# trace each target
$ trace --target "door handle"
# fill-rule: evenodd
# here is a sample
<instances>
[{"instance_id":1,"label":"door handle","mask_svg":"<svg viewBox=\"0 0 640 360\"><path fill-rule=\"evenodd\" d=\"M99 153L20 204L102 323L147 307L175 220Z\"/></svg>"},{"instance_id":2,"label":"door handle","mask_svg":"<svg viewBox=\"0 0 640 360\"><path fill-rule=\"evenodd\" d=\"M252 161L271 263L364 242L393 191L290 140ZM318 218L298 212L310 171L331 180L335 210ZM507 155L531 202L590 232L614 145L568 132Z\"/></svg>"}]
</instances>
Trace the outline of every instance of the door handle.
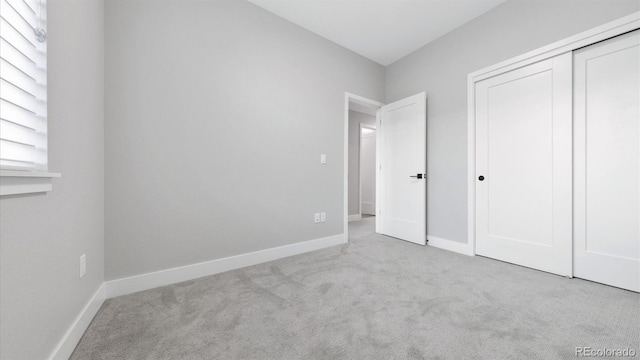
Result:
<instances>
[{"instance_id":1,"label":"door handle","mask_svg":"<svg viewBox=\"0 0 640 360\"><path fill-rule=\"evenodd\" d=\"M409 177L414 178L421 179L423 178L423 174L418 174L416 175L412 175Z\"/></svg>"},{"instance_id":2,"label":"door handle","mask_svg":"<svg viewBox=\"0 0 640 360\"><path fill-rule=\"evenodd\" d=\"M486 178L485 177L481 175L481 176L478 177L479 182L480 181L482 181Z\"/></svg>"}]
</instances>

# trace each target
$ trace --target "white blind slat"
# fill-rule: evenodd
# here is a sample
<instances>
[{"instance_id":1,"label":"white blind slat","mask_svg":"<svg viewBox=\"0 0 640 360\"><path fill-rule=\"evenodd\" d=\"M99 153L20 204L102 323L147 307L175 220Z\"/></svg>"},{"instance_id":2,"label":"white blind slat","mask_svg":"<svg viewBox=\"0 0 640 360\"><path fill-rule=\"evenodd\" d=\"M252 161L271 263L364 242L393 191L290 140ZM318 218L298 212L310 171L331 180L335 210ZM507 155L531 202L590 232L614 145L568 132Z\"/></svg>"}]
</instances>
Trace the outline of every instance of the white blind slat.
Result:
<instances>
[{"instance_id":1,"label":"white blind slat","mask_svg":"<svg viewBox=\"0 0 640 360\"><path fill-rule=\"evenodd\" d=\"M12 84L28 93L33 94L37 98L41 100L46 101L46 87L33 81L34 80L27 75L12 66L4 61L5 60L0 60L0 67L6 66L8 68L2 69L2 75L0 79Z\"/></svg>"},{"instance_id":2,"label":"white blind slat","mask_svg":"<svg viewBox=\"0 0 640 360\"><path fill-rule=\"evenodd\" d=\"M7 78L3 74L18 70L32 80L25 79L22 81L34 82L34 85L40 85L44 88L46 88L46 69L41 69L35 66L31 62L25 61L23 56L10 46L4 47L4 40L0 40L0 73L3 78Z\"/></svg>"},{"instance_id":3,"label":"white blind slat","mask_svg":"<svg viewBox=\"0 0 640 360\"><path fill-rule=\"evenodd\" d=\"M35 41L29 37L24 35L28 33L31 29L27 24L22 21L17 23L14 21L13 23L3 16L0 16L2 29L2 33L4 37L8 37L7 33L10 32L12 33L12 37L18 36L29 43L31 47L36 48L37 46Z\"/></svg>"},{"instance_id":4,"label":"white blind slat","mask_svg":"<svg viewBox=\"0 0 640 360\"><path fill-rule=\"evenodd\" d=\"M0 158L0 168L4 170L29 170L32 168L36 167L34 163L29 162L23 163L25 162L20 162L12 161Z\"/></svg>"},{"instance_id":5,"label":"white blind slat","mask_svg":"<svg viewBox=\"0 0 640 360\"><path fill-rule=\"evenodd\" d=\"M39 115L44 115L46 110L46 102L39 100L33 95L25 92L5 81L0 80L0 90L1 98L29 111Z\"/></svg>"},{"instance_id":6,"label":"white blind slat","mask_svg":"<svg viewBox=\"0 0 640 360\"><path fill-rule=\"evenodd\" d=\"M1 159L15 162L30 163L38 164L43 162L43 154L46 159L46 149L42 149L35 147L27 146L13 142L0 139L0 157Z\"/></svg>"},{"instance_id":7,"label":"white blind slat","mask_svg":"<svg viewBox=\"0 0 640 360\"><path fill-rule=\"evenodd\" d=\"M43 54L40 52L21 36L17 35L14 29L7 25L1 27L0 37L3 41L2 45L2 52L12 48L23 56L28 61L36 65L42 62L42 58ZM0 24L7 24L3 21L0 21Z\"/></svg>"},{"instance_id":8,"label":"white blind slat","mask_svg":"<svg viewBox=\"0 0 640 360\"><path fill-rule=\"evenodd\" d=\"M0 118L0 123L5 122L9 123L13 125L25 128L33 131L37 131L36 127L32 127L22 124L17 123L9 120L8 119Z\"/></svg>"},{"instance_id":9,"label":"white blind slat","mask_svg":"<svg viewBox=\"0 0 640 360\"><path fill-rule=\"evenodd\" d=\"M23 127L7 121L0 120L0 139L8 140L14 142L28 145L42 149L46 147L46 134L40 133L29 128Z\"/></svg>"},{"instance_id":10,"label":"white blind slat","mask_svg":"<svg viewBox=\"0 0 640 360\"><path fill-rule=\"evenodd\" d=\"M31 9L30 11L37 17L40 13L40 5L38 0L21 0ZM43 12L42 17L42 22L46 21L46 12ZM46 5L44 1L42 2L43 10ZM12 1L14 0L9 0Z\"/></svg>"},{"instance_id":11,"label":"white blind slat","mask_svg":"<svg viewBox=\"0 0 640 360\"><path fill-rule=\"evenodd\" d=\"M0 118L9 121L28 127L33 128L37 130L42 132L46 132L46 117L40 116L26 111L10 103L0 99Z\"/></svg>"},{"instance_id":12,"label":"white blind slat","mask_svg":"<svg viewBox=\"0 0 640 360\"><path fill-rule=\"evenodd\" d=\"M20 0L3 0L2 9L3 14L6 12L10 12L9 8L14 11L17 15L16 20L21 20L27 23L32 29L37 27L37 14L34 14L24 1ZM10 14L11 18L15 18L14 14Z\"/></svg>"},{"instance_id":13,"label":"white blind slat","mask_svg":"<svg viewBox=\"0 0 640 360\"><path fill-rule=\"evenodd\" d=\"M37 14L35 9L36 9L37 3L34 4L32 1L26 0L22 0L24 4L28 7L32 14L33 13L35 15ZM36 6L34 6L35 4Z\"/></svg>"}]
</instances>

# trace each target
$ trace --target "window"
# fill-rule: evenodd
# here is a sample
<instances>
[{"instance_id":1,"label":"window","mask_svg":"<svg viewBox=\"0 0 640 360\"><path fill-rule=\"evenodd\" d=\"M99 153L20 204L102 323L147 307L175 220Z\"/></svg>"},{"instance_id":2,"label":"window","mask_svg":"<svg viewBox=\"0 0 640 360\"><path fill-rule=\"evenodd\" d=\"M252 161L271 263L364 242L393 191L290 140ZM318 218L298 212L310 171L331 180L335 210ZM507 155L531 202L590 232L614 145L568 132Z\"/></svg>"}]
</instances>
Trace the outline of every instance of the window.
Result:
<instances>
[{"instance_id":1,"label":"window","mask_svg":"<svg viewBox=\"0 0 640 360\"><path fill-rule=\"evenodd\" d=\"M50 179L61 175L47 172L47 63L46 26L46 0L0 0L0 195L9 195L49 191L52 187Z\"/></svg>"},{"instance_id":2,"label":"window","mask_svg":"<svg viewBox=\"0 0 640 360\"><path fill-rule=\"evenodd\" d=\"M47 76L46 35L45 0L0 0L0 47L0 170L24 170L47 171Z\"/></svg>"}]
</instances>

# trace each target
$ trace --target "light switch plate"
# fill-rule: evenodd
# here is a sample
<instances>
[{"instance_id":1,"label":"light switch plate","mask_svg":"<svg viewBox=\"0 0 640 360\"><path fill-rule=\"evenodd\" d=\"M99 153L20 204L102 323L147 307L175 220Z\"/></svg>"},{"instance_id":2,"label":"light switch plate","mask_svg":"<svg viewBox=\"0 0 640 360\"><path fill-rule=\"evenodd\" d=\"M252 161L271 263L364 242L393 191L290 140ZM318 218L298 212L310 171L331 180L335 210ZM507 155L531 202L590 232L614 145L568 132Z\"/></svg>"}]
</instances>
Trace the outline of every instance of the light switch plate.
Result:
<instances>
[{"instance_id":1,"label":"light switch plate","mask_svg":"<svg viewBox=\"0 0 640 360\"><path fill-rule=\"evenodd\" d=\"M321 154L320 158L320 162L321 164L325 164L327 163L326 154Z\"/></svg>"}]
</instances>

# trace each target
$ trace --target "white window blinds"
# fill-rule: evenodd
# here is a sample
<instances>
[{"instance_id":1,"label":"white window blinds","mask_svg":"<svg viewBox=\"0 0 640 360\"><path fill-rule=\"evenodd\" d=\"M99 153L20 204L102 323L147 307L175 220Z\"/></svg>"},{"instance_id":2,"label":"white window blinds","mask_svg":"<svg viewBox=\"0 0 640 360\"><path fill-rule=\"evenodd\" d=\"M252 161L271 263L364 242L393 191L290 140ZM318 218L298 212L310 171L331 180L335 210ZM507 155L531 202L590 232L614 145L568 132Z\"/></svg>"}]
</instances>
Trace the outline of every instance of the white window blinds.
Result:
<instances>
[{"instance_id":1,"label":"white window blinds","mask_svg":"<svg viewBox=\"0 0 640 360\"><path fill-rule=\"evenodd\" d=\"M0 0L0 149L0 169L27 170L47 170L47 128L46 43L42 29L46 29L46 0Z\"/></svg>"}]
</instances>

